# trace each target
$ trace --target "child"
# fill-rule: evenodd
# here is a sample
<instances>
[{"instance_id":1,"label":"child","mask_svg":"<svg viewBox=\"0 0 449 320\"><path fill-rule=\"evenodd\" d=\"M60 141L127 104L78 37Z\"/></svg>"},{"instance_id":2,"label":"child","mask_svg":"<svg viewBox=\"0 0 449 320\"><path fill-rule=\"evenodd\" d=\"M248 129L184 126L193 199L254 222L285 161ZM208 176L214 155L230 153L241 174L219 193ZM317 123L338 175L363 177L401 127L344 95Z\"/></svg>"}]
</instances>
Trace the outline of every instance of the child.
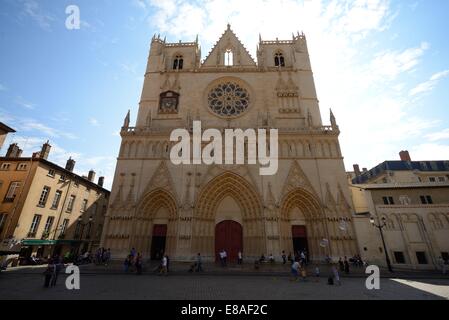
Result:
<instances>
[{"instance_id":1,"label":"child","mask_svg":"<svg viewBox=\"0 0 449 320\"><path fill-rule=\"evenodd\" d=\"M300 262L296 261L292 263L291 270L293 277L292 281L297 281L298 279L299 263Z\"/></svg>"},{"instance_id":2,"label":"child","mask_svg":"<svg viewBox=\"0 0 449 320\"><path fill-rule=\"evenodd\" d=\"M315 269L315 278L316 278L315 282L319 282L320 272L320 270L318 266L316 266Z\"/></svg>"},{"instance_id":3,"label":"child","mask_svg":"<svg viewBox=\"0 0 449 320\"><path fill-rule=\"evenodd\" d=\"M302 280L305 282L307 278L307 273L305 268L302 268L301 272Z\"/></svg>"}]
</instances>

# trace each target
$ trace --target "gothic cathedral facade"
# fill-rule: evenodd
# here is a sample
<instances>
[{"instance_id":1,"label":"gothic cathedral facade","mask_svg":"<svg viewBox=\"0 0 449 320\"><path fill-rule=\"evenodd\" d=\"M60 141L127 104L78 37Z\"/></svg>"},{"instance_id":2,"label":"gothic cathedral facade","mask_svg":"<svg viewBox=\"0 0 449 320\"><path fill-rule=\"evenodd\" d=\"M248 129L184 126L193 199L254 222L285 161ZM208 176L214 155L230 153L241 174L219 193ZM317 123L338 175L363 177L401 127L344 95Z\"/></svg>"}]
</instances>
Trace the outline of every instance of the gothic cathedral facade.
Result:
<instances>
[{"instance_id":1,"label":"gothic cathedral facade","mask_svg":"<svg viewBox=\"0 0 449 320\"><path fill-rule=\"evenodd\" d=\"M122 141L102 238L102 247L111 248L113 258L123 258L133 247L146 258L159 259L164 251L174 260L192 259L199 252L205 260L215 261L218 251L225 249L233 261L240 250L247 259L272 254L279 257L282 251L289 253L306 250L311 260L322 261L328 256L335 258L353 255L358 252L353 226L351 201L338 137L340 130L331 111L330 125L323 125L305 35L299 33L288 40L259 41L256 62L229 26L203 62L198 41L190 42L169 43L157 36L152 39L139 110L135 126L130 125L130 113L126 117L121 132ZM278 128L279 146L279 168L274 176L259 175L259 165L245 164L223 165L214 164L174 165L170 159L170 149L176 143L169 140L173 129L184 128L191 131L193 121L201 121L202 129L215 128L223 131L227 128Z\"/></svg>"}]
</instances>

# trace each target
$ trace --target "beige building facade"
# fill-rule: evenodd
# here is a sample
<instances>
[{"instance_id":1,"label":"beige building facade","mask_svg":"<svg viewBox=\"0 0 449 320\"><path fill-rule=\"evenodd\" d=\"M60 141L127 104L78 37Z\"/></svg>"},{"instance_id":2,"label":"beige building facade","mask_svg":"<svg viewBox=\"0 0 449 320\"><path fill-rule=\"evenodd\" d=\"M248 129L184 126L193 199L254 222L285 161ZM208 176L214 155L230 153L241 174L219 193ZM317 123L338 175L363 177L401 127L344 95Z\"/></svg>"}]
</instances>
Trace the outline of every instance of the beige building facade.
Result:
<instances>
[{"instance_id":1,"label":"beige building facade","mask_svg":"<svg viewBox=\"0 0 449 320\"><path fill-rule=\"evenodd\" d=\"M0 147L1 149L3 145L6 138L9 133L15 133L16 131L5 124L1 122L0 123Z\"/></svg>"},{"instance_id":2,"label":"beige building facade","mask_svg":"<svg viewBox=\"0 0 449 320\"><path fill-rule=\"evenodd\" d=\"M65 254L66 252L79 253L89 250L95 250L99 245L110 192L102 187L104 178L100 177L98 183L94 182L95 172L90 171L88 177L81 177L73 172L76 161L69 159L65 168L59 166L47 160L51 146L46 142L40 152L35 153L32 157L21 157L21 151L16 144L12 144L8 150L6 157L0 158L0 238L2 242L1 252L6 255L13 246L16 251L20 250L20 257L25 258L35 255L40 258L55 254ZM19 256L10 254L8 259L15 259Z\"/></svg>"},{"instance_id":3,"label":"beige building facade","mask_svg":"<svg viewBox=\"0 0 449 320\"><path fill-rule=\"evenodd\" d=\"M216 260L218 251L225 249L233 261L241 250L244 257L253 258L269 254L279 257L282 252L307 251L311 260L321 261L328 255L336 258L357 253L358 249L353 226L351 201L338 138L340 132L332 112L329 126L322 123L305 35L299 33L288 40L260 40L257 49L257 63L251 56L229 26L203 61L198 40L190 42L169 43L157 37L152 38L137 120L132 126L129 112L121 131L122 140L101 245L110 248L114 258L123 258L133 247L147 258L159 259L163 251L176 260L190 259L199 252L207 260ZM192 130L192 121L201 121L202 130L213 128L224 134L224 129L279 129L279 167L275 175L265 176L259 174L260 165L239 164L229 165L216 164L174 165L170 159L170 150L176 142L170 141L171 132L176 129Z\"/></svg>"},{"instance_id":4,"label":"beige building facade","mask_svg":"<svg viewBox=\"0 0 449 320\"><path fill-rule=\"evenodd\" d=\"M386 258L379 230L370 223L370 217L374 218L375 224L386 225L382 230L389 258L394 269L440 269L442 261L449 260L449 161L413 161L409 160L387 161L370 170L353 174L353 183L350 187L355 211L354 222L362 258L371 264L386 265Z\"/></svg>"}]
</instances>

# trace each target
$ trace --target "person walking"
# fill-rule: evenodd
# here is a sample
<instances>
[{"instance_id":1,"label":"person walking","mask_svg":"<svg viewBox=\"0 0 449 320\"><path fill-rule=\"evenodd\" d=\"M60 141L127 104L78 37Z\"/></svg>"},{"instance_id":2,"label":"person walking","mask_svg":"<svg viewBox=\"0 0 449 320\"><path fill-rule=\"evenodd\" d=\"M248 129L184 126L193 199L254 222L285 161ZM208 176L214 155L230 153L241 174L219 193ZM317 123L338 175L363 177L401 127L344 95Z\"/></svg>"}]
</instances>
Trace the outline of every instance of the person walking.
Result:
<instances>
[{"instance_id":1,"label":"person walking","mask_svg":"<svg viewBox=\"0 0 449 320\"><path fill-rule=\"evenodd\" d=\"M219 253L220 263L222 267L226 266L224 264L224 249L222 249Z\"/></svg>"},{"instance_id":2,"label":"person walking","mask_svg":"<svg viewBox=\"0 0 449 320\"><path fill-rule=\"evenodd\" d=\"M55 256L54 260L53 258L54 264L54 272L51 283L51 287L56 286L58 277L61 270L63 266L63 264L60 256Z\"/></svg>"},{"instance_id":3,"label":"person walking","mask_svg":"<svg viewBox=\"0 0 449 320\"><path fill-rule=\"evenodd\" d=\"M446 272L447 266L446 267L447 262L440 256L438 259L438 262L441 268L443 276L444 275L446 275L447 271Z\"/></svg>"},{"instance_id":4,"label":"person walking","mask_svg":"<svg viewBox=\"0 0 449 320\"><path fill-rule=\"evenodd\" d=\"M130 255L128 255L125 260L124 263L124 272L127 273L128 273L130 265L131 265L131 260Z\"/></svg>"},{"instance_id":5,"label":"person walking","mask_svg":"<svg viewBox=\"0 0 449 320\"><path fill-rule=\"evenodd\" d=\"M332 269L333 274L336 284L339 284L337 285L341 286L340 276L338 270L336 266L333 266Z\"/></svg>"},{"instance_id":6,"label":"person walking","mask_svg":"<svg viewBox=\"0 0 449 320\"><path fill-rule=\"evenodd\" d=\"M111 251L109 247L106 252L105 250L104 257L104 264L107 268L110 259L111 257Z\"/></svg>"},{"instance_id":7,"label":"person walking","mask_svg":"<svg viewBox=\"0 0 449 320\"><path fill-rule=\"evenodd\" d=\"M349 274L349 263L346 256L345 255L344 266L344 270L346 274Z\"/></svg>"},{"instance_id":8,"label":"person walking","mask_svg":"<svg viewBox=\"0 0 449 320\"><path fill-rule=\"evenodd\" d=\"M301 275L303 282L306 282L307 280L307 272L305 267L301 268Z\"/></svg>"},{"instance_id":9,"label":"person walking","mask_svg":"<svg viewBox=\"0 0 449 320\"><path fill-rule=\"evenodd\" d=\"M342 259L340 256L338 263L340 271L343 272L344 270L344 264Z\"/></svg>"},{"instance_id":10,"label":"person walking","mask_svg":"<svg viewBox=\"0 0 449 320\"><path fill-rule=\"evenodd\" d=\"M319 282L320 274L320 270L318 266L315 266L315 280L316 278L315 282Z\"/></svg>"},{"instance_id":11,"label":"person walking","mask_svg":"<svg viewBox=\"0 0 449 320\"><path fill-rule=\"evenodd\" d=\"M48 262L48 265L44 273L44 286L45 288L49 288L53 277L56 271L55 266L52 259L51 258Z\"/></svg>"},{"instance_id":12,"label":"person walking","mask_svg":"<svg viewBox=\"0 0 449 320\"><path fill-rule=\"evenodd\" d=\"M136 257L135 263L136 271L137 275L141 275L142 273L142 258L140 253L138 253Z\"/></svg>"},{"instance_id":13,"label":"person walking","mask_svg":"<svg viewBox=\"0 0 449 320\"><path fill-rule=\"evenodd\" d=\"M167 274L167 257L168 256L164 255L161 262L161 270L160 272L161 274L166 276Z\"/></svg>"},{"instance_id":14,"label":"person walking","mask_svg":"<svg viewBox=\"0 0 449 320\"><path fill-rule=\"evenodd\" d=\"M224 263L225 268L227 265L227 253L224 249L223 251Z\"/></svg>"},{"instance_id":15,"label":"person walking","mask_svg":"<svg viewBox=\"0 0 449 320\"><path fill-rule=\"evenodd\" d=\"M243 260L242 256L242 252L240 250L238 253L238 262L237 260L238 265L242 265Z\"/></svg>"},{"instance_id":16,"label":"person walking","mask_svg":"<svg viewBox=\"0 0 449 320\"><path fill-rule=\"evenodd\" d=\"M298 281L298 277L299 273L300 265L298 261L294 261L291 266L291 272L293 276L292 281Z\"/></svg>"},{"instance_id":17,"label":"person walking","mask_svg":"<svg viewBox=\"0 0 449 320\"><path fill-rule=\"evenodd\" d=\"M285 265L287 261L287 257L284 250L283 252L282 250L282 255L283 265Z\"/></svg>"},{"instance_id":18,"label":"person walking","mask_svg":"<svg viewBox=\"0 0 449 320\"><path fill-rule=\"evenodd\" d=\"M203 271L202 266L202 258L200 253L197 254L196 263L196 272L201 272Z\"/></svg>"}]
</instances>

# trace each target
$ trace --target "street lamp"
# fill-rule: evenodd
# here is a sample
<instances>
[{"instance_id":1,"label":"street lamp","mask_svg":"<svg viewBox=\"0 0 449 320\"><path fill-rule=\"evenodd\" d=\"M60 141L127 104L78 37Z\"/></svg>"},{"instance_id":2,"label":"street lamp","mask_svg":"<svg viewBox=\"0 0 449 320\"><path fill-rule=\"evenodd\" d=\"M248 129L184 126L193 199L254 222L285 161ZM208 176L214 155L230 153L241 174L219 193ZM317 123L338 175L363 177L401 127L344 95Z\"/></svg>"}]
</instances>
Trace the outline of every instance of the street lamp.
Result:
<instances>
[{"instance_id":1,"label":"street lamp","mask_svg":"<svg viewBox=\"0 0 449 320\"><path fill-rule=\"evenodd\" d=\"M383 245L386 258L386 261L388 269L390 272L394 272L393 271L390 261L386 246L384 238L382 229L386 226L386 218L384 217L382 217L382 224L375 224L375 220L373 216L371 216L370 219L370 223L375 227L379 229Z\"/></svg>"},{"instance_id":2,"label":"street lamp","mask_svg":"<svg viewBox=\"0 0 449 320\"><path fill-rule=\"evenodd\" d=\"M78 219L78 223L82 228L80 234L80 239L82 239L82 236L84 231L84 227L87 225L92 223L93 222L93 218L94 217L90 216L88 222L84 223L83 222L83 218L80 216Z\"/></svg>"}]
</instances>

